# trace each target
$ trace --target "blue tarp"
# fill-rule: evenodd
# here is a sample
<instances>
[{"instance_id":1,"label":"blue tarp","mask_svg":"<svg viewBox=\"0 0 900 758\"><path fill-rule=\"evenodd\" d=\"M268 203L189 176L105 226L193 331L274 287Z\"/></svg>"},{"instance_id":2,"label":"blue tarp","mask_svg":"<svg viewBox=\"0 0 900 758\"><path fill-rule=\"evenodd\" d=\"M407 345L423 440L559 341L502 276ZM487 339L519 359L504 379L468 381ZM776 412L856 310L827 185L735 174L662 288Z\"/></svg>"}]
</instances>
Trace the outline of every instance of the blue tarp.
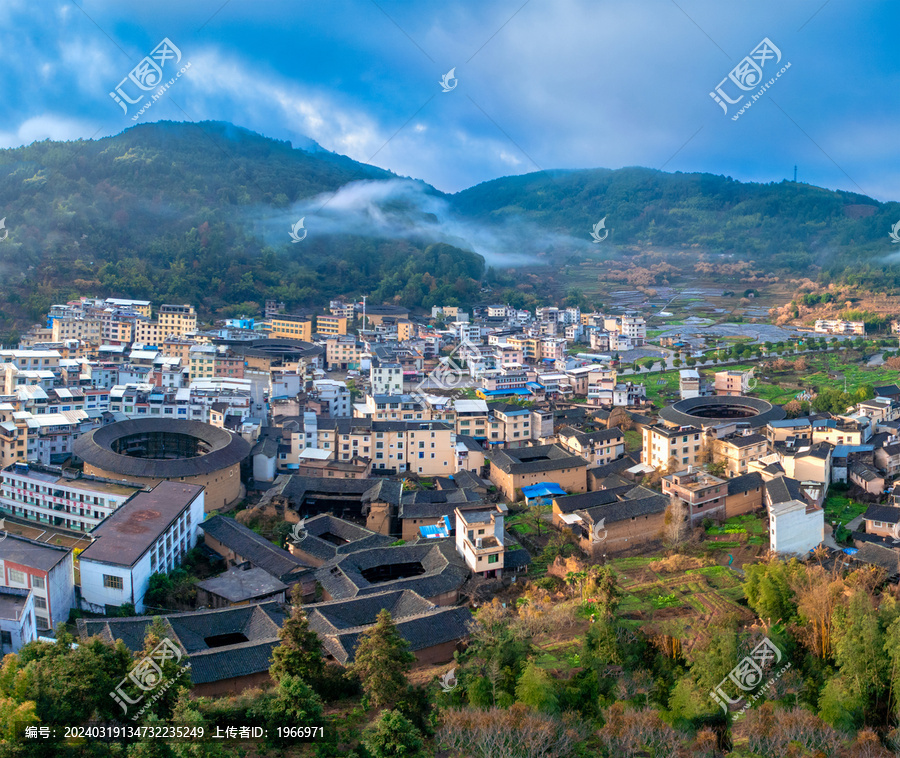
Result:
<instances>
[{"instance_id":1,"label":"blue tarp","mask_svg":"<svg viewBox=\"0 0 900 758\"><path fill-rule=\"evenodd\" d=\"M420 534L423 538L445 538L449 537L450 527L449 517L445 515L442 521L435 525L423 526L419 528Z\"/></svg>"},{"instance_id":2,"label":"blue tarp","mask_svg":"<svg viewBox=\"0 0 900 758\"><path fill-rule=\"evenodd\" d=\"M532 498L552 496L562 496L568 494L557 483L549 482L542 482L534 485L523 487L522 492L526 500Z\"/></svg>"}]
</instances>

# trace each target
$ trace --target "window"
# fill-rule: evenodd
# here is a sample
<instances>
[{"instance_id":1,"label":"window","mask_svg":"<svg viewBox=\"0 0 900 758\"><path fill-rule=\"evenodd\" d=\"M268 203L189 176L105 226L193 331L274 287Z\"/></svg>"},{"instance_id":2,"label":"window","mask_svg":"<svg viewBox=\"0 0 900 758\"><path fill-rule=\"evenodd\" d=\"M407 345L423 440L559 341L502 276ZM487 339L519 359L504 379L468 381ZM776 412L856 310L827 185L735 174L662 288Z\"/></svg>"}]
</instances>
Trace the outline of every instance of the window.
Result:
<instances>
[{"instance_id":1,"label":"window","mask_svg":"<svg viewBox=\"0 0 900 758\"><path fill-rule=\"evenodd\" d=\"M9 569L9 582L17 584L26 584L26 580L24 572L13 569Z\"/></svg>"},{"instance_id":2,"label":"window","mask_svg":"<svg viewBox=\"0 0 900 758\"><path fill-rule=\"evenodd\" d=\"M34 598L34 604L35 608L43 609L47 609L47 602L45 598L36 596Z\"/></svg>"},{"instance_id":3,"label":"window","mask_svg":"<svg viewBox=\"0 0 900 758\"><path fill-rule=\"evenodd\" d=\"M32 584L33 588L38 589L45 589L45 579L42 577L32 576Z\"/></svg>"},{"instance_id":4,"label":"window","mask_svg":"<svg viewBox=\"0 0 900 758\"><path fill-rule=\"evenodd\" d=\"M0 631L0 646L6 647L12 645L12 639L10 631Z\"/></svg>"},{"instance_id":5,"label":"window","mask_svg":"<svg viewBox=\"0 0 900 758\"><path fill-rule=\"evenodd\" d=\"M496 563L498 562L499 556L498 554L493 554L488 556L488 562L489 564Z\"/></svg>"},{"instance_id":6,"label":"window","mask_svg":"<svg viewBox=\"0 0 900 758\"><path fill-rule=\"evenodd\" d=\"M103 587L119 590L123 590L124 588L123 578L118 576L109 575L103 574Z\"/></svg>"}]
</instances>

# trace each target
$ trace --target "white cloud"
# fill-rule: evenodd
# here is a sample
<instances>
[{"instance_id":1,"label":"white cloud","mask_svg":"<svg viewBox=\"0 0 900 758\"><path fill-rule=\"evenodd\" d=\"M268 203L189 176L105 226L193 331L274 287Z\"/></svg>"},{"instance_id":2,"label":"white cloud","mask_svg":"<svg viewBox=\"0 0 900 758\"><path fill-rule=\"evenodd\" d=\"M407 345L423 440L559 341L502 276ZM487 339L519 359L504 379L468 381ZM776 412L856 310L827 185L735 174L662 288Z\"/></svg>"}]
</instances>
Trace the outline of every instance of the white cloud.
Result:
<instances>
[{"instance_id":1,"label":"white cloud","mask_svg":"<svg viewBox=\"0 0 900 758\"><path fill-rule=\"evenodd\" d=\"M48 113L43 115L30 118L21 123L14 132L0 132L0 146L7 147L16 147L47 139L56 140L76 140L80 138L87 138L97 130L97 125L92 126L88 121Z\"/></svg>"}]
</instances>

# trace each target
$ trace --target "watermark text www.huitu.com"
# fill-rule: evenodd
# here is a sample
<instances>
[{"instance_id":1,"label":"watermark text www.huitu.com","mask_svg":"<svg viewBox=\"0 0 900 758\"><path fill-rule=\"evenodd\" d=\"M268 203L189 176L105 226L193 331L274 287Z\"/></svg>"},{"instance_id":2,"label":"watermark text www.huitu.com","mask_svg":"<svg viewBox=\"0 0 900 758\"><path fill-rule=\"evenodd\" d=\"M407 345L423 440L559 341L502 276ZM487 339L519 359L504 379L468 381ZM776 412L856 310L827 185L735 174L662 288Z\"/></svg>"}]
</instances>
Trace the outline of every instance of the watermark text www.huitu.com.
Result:
<instances>
[{"instance_id":1,"label":"watermark text www.huitu.com","mask_svg":"<svg viewBox=\"0 0 900 758\"><path fill-rule=\"evenodd\" d=\"M723 110L724 114L729 116L729 106L743 102L735 114L731 116L731 120L736 121L792 66L788 61L764 83L763 78L763 70L770 74L781 63L782 51L765 37L754 49L737 64L709 95ZM729 93L737 95L733 99ZM748 94L750 99L743 101Z\"/></svg>"}]
</instances>

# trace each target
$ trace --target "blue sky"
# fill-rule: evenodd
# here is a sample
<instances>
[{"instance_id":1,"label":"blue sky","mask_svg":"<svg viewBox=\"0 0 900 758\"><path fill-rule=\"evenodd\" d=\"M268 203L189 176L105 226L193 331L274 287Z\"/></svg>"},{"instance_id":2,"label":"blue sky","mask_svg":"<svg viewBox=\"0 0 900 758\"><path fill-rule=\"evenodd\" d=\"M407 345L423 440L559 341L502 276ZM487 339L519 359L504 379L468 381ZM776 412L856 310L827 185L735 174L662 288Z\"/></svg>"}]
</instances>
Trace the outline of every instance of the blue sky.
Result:
<instances>
[{"instance_id":1,"label":"blue sky","mask_svg":"<svg viewBox=\"0 0 900 758\"><path fill-rule=\"evenodd\" d=\"M720 0L508 0L415 3L398 0L331 0L324 2L250 0L132 3L92 1L0 0L0 85L5 94L0 146L15 146L42 139L100 138L140 123L162 120L225 120L298 145L306 135L325 148L423 180L449 193L503 175L555 168L645 166L672 171L707 171L747 181L778 181L791 177L796 163L800 181L865 193L882 200L900 200L900 140L898 134L900 67L896 56L900 6L895 0L724 3ZM108 94L165 37L178 47L185 72L153 106L133 121L141 102L125 113ZM751 95L728 80L722 90L732 98L745 97L725 114L708 94L766 37L779 49L781 61L764 60L763 83L791 64L745 113L732 120ZM453 67L456 87L444 93L439 81ZM174 75L173 61L164 62L163 81ZM139 91L130 81L123 88L133 99Z\"/></svg>"}]
</instances>

